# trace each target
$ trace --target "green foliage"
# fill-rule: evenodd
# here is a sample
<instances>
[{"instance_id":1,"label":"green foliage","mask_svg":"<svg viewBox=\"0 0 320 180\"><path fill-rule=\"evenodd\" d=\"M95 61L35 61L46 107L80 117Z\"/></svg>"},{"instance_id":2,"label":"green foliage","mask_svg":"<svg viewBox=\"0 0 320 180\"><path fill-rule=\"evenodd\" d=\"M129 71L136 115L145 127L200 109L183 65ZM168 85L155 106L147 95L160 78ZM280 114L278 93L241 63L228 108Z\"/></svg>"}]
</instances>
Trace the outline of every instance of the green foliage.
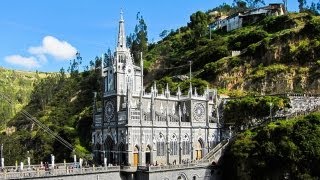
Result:
<instances>
[{"instance_id":1,"label":"green foliage","mask_svg":"<svg viewBox=\"0 0 320 180\"><path fill-rule=\"evenodd\" d=\"M226 123L230 124L234 124L237 129L238 129L243 125L251 124L250 119L257 118L255 119L260 119L264 117L268 117L270 115L270 111L271 109L271 113L275 112L278 110L288 106L289 104L288 99L282 97L272 96L255 97L253 96L246 96L242 98L237 98L229 101L225 104L224 111L225 117L224 115L225 121Z\"/></svg>"},{"instance_id":2,"label":"green foliage","mask_svg":"<svg viewBox=\"0 0 320 180\"><path fill-rule=\"evenodd\" d=\"M138 65L140 61L140 55L141 51L144 55L147 51L148 47L148 43L147 26L145 21L140 13L141 12L138 12L136 18L136 19L138 22L136 26L135 27L134 33L129 35L127 38L127 45L130 49L133 55L134 60Z\"/></svg>"},{"instance_id":3,"label":"green foliage","mask_svg":"<svg viewBox=\"0 0 320 180\"><path fill-rule=\"evenodd\" d=\"M4 99L0 98L0 132L4 130L7 126L7 122L16 115L16 113L20 111L30 100L30 96L35 85L40 81L47 76L47 74L36 72L26 72L11 70L7 70L0 67L0 93L5 95L12 100L12 104L8 104Z\"/></svg>"},{"instance_id":4,"label":"green foliage","mask_svg":"<svg viewBox=\"0 0 320 180\"><path fill-rule=\"evenodd\" d=\"M208 30L208 24L209 18L207 14L203 12L199 11L196 11L198 12L192 14L190 17L190 23L188 25L193 31L196 39L197 38L204 36Z\"/></svg>"},{"instance_id":5,"label":"green foliage","mask_svg":"<svg viewBox=\"0 0 320 180\"><path fill-rule=\"evenodd\" d=\"M296 22L289 16L291 15L285 15L281 16L271 16L266 18L262 21L261 22L262 28L266 31L270 33L273 33L278 32L283 30L292 28L296 26Z\"/></svg>"},{"instance_id":6,"label":"green foliage","mask_svg":"<svg viewBox=\"0 0 320 180\"><path fill-rule=\"evenodd\" d=\"M30 102L23 108L29 113L75 147L76 153L82 157L87 158L91 148L91 133L89 129L92 123L92 113L93 92L98 92L101 88L100 69L94 69L80 73L76 73L68 78L62 71L58 74L50 74L47 78L37 81L30 97ZM15 161L14 157L20 158L22 162L26 156L27 151L32 152L33 162L37 163L50 160L50 154L55 154L57 161L61 162L68 157L70 162L73 152L68 149L42 129L19 113L8 123L9 127L14 126L18 130L12 134L3 134L3 140L1 140L7 148L15 146L22 151L13 152L5 151L5 156L7 157L6 164L10 165L14 165ZM95 67L97 63L101 63L101 59L97 58L93 65ZM10 142L11 137L15 140Z\"/></svg>"},{"instance_id":7,"label":"green foliage","mask_svg":"<svg viewBox=\"0 0 320 180\"><path fill-rule=\"evenodd\" d=\"M239 134L224 158L223 168L225 169L224 178L228 179L230 171L232 176L238 179L282 179L284 175L288 176L292 179L319 179L320 175L319 170L318 172L320 161L320 112L303 117L294 119L284 120L273 122L263 127L252 130L248 130L243 133Z\"/></svg>"},{"instance_id":8,"label":"green foliage","mask_svg":"<svg viewBox=\"0 0 320 180\"><path fill-rule=\"evenodd\" d=\"M231 36L229 41L230 49L235 50L241 50L248 47L250 45L254 43L256 43L268 36L268 34L267 32L263 30L257 29L251 28L253 29L248 29L244 28L246 29L240 29L238 33L234 36Z\"/></svg>"}]
</instances>

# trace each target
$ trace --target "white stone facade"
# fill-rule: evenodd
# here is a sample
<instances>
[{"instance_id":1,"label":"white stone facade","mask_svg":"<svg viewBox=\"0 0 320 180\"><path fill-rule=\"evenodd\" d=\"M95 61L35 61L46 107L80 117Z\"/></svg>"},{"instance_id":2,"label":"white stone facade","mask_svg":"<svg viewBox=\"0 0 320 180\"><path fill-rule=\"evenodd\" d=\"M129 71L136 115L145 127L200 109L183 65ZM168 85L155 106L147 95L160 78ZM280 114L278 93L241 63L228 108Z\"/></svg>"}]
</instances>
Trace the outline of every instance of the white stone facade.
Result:
<instances>
[{"instance_id":1,"label":"white stone facade","mask_svg":"<svg viewBox=\"0 0 320 180\"><path fill-rule=\"evenodd\" d=\"M178 164L187 163L201 158L220 141L220 135L218 127L219 121L217 109L217 94L216 90L206 89L203 95L198 95L196 89L193 89L191 83L188 96L183 96L178 87L178 92L173 93L169 91L169 87L161 94L159 94L156 85L152 86L150 94L145 92L143 86L143 61L141 61L141 67L134 65L130 50L126 46L124 23L122 13L119 23L119 31L117 48L114 54L114 59L109 62L103 63L102 70L102 75L104 80L103 107L101 110L95 110L92 136L93 148L95 159L103 163L104 158L107 158L107 164L136 166L170 164Z\"/></svg>"}]
</instances>

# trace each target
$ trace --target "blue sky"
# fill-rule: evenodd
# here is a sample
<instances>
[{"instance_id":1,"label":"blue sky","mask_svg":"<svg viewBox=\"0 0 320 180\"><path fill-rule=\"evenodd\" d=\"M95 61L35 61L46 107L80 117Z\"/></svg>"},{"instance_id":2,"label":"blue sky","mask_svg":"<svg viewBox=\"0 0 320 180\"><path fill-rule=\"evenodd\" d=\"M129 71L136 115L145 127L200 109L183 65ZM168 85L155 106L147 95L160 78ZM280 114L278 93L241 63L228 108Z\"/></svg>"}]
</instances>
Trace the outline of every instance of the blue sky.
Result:
<instances>
[{"instance_id":1,"label":"blue sky","mask_svg":"<svg viewBox=\"0 0 320 180\"><path fill-rule=\"evenodd\" d=\"M221 1L217 0L161 0L157 1L149 0L90 0L30 0L26 1L16 0L2 0L0 7L0 66L2 67L21 70L50 72L59 71L61 67L67 68L75 52L79 51L83 59L83 63L86 64L91 60L105 52L109 48L113 50L115 48L120 9L123 9L126 28L126 34L133 32L136 21L136 14L140 11L147 24L148 30L149 42L156 42L159 38L159 34L164 30L176 29L187 24L190 15L198 10L206 11L224 3L232 4L232 0ZM289 11L297 11L298 4L296 0L288 0ZM282 0L266 0L265 3L278 2L282 2Z\"/></svg>"}]
</instances>

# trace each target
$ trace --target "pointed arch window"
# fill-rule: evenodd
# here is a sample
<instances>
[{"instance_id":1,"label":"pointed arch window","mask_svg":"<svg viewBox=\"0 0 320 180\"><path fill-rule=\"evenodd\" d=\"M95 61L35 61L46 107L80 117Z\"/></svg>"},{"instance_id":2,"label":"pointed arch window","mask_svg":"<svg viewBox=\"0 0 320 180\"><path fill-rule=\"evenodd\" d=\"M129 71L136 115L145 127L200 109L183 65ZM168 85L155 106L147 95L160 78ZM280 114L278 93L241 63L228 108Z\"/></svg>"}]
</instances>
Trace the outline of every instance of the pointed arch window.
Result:
<instances>
[{"instance_id":1,"label":"pointed arch window","mask_svg":"<svg viewBox=\"0 0 320 180\"><path fill-rule=\"evenodd\" d=\"M170 148L171 152L170 150L170 155L178 155L178 148L177 137L174 135L173 135L170 142Z\"/></svg>"},{"instance_id":2,"label":"pointed arch window","mask_svg":"<svg viewBox=\"0 0 320 180\"><path fill-rule=\"evenodd\" d=\"M182 142L182 155L189 155L190 153L190 143L189 136L187 134L183 137Z\"/></svg>"},{"instance_id":3,"label":"pointed arch window","mask_svg":"<svg viewBox=\"0 0 320 180\"><path fill-rule=\"evenodd\" d=\"M164 137L161 133L160 136L160 137L157 142L157 156L164 156L165 154L165 142Z\"/></svg>"}]
</instances>

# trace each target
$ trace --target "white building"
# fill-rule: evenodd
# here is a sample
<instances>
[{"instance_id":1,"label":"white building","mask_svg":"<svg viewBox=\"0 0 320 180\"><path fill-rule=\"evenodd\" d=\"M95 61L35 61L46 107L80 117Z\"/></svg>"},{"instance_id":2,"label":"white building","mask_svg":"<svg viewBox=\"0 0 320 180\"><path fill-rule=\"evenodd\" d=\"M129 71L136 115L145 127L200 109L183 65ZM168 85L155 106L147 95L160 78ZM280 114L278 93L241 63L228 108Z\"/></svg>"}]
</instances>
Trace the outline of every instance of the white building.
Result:
<instances>
[{"instance_id":1,"label":"white building","mask_svg":"<svg viewBox=\"0 0 320 180\"><path fill-rule=\"evenodd\" d=\"M243 24L248 23L256 22L259 19L268 16L277 16L284 15L286 11L284 5L280 3L273 3L275 4L270 4L267 6L255 9L250 10L245 12L237 13L230 16L229 17L223 16L217 19L214 23L210 25L213 30L221 29L227 31L227 32L243 27Z\"/></svg>"},{"instance_id":2,"label":"white building","mask_svg":"<svg viewBox=\"0 0 320 180\"><path fill-rule=\"evenodd\" d=\"M117 45L113 60L102 66L102 76L104 80L103 104L103 108L99 110L95 110L92 135L94 158L102 163L105 157L107 160L107 164L120 164L132 166L143 165L160 165L185 163L200 159L219 142L220 138L218 127L217 94L217 90L211 90L207 88L203 95L198 95L196 89L193 89L191 83L188 96L183 96L179 88L177 92L173 93L169 91L168 85L163 93L159 95L156 85L151 88L151 92L148 93L144 91L143 82L143 63L142 59L140 67L135 65L130 52L130 49L126 47L126 40L124 22L122 12L119 23L119 32Z\"/></svg>"}]
</instances>

